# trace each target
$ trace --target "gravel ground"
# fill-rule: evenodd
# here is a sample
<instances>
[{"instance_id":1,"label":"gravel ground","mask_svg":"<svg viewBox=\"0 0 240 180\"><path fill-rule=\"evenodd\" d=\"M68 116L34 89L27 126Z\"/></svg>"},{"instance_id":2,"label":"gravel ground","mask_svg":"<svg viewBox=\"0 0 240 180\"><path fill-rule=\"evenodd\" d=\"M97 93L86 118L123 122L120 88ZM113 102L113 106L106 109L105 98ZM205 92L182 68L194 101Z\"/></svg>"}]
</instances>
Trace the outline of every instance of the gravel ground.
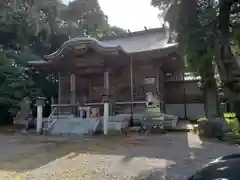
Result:
<instances>
[{"instance_id":1,"label":"gravel ground","mask_svg":"<svg viewBox=\"0 0 240 180\"><path fill-rule=\"evenodd\" d=\"M189 133L169 133L164 135L152 135L146 136L132 135L128 137L112 137L72 138L31 137L27 136L13 137L15 136L0 136L0 148L4 147L4 151L0 151L0 179L9 180L11 179L16 180L17 177L22 180L34 179L39 180L45 179L54 180L75 180L77 179L86 180L155 180L174 179L179 178L183 180L183 176L190 174L203 165L216 157L236 152L239 152L239 147L223 143L200 141L196 135Z\"/></svg>"}]
</instances>

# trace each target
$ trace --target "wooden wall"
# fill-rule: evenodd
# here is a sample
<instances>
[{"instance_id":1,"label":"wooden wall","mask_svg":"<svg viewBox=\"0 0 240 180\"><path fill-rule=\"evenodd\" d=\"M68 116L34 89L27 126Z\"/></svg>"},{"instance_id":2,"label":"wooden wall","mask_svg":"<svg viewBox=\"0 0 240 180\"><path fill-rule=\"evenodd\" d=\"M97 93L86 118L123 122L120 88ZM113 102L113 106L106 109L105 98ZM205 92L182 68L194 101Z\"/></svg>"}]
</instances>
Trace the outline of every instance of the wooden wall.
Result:
<instances>
[{"instance_id":1,"label":"wooden wall","mask_svg":"<svg viewBox=\"0 0 240 180\"><path fill-rule=\"evenodd\" d=\"M70 104L70 75L67 73L60 73L60 104Z\"/></svg>"},{"instance_id":2,"label":"wooden wall","mask_svg":"<svg viewBox=\"0 0 240 180\"><path fill-rule=\"evenodd\" d=\"M189 103L204 103L204 94L202 90L198 87L198 85L197 81L187 81L185 82L186 96L186 102Z\"/></svg>"},{"instance_id":3,"label":"wooden wall","mask_svg":"<svg viewBox=\"0 0 240 180\"><path fill-rule=\"evenodd\" d=\"M165 103L168 104L175 104L194 103L203 103L204 101L204 96L202 91L198 88L197 81L185 81L185 83L182 81L168 81L166 82L165 83ZM185 89L185 98L184 95L184 87Z\"/></svg>"},{"instance_id":4,"label":"wooden wall","mask_svg":"<svg viewBox=\"0 0 240 180\"><path fill-rule=\"evenodd\" d=\"M110 77L110 94L111 94L113 99L117 102L131 101L131 89L130 70L130 66L126 65L125 67L119 68L111 72Z\"/></svg>"},{"instance_id":5,"label":"wooden wall","mask_svg":"<svg viewBox=\"0 0 240 180\"><path fill-rule=\"evenodd\" d=\"M161 95L159 95L160 91L160 86L159 88L160 84L162 88L163 84L163 81L159 81L162 76L163 75L159 73L160 68L154 65L154 63L149 60L150 61L137 61L137 60L133 62L133 74L134 94L134 100L137 101L144 101L147 92L152 92L153 94L154 95L163 97L163 87L161 90L162 90Z\"/></svg>"},{"instance_id":6,"label":"wooden wall","mask_svg":"<svg viewBox=\"0 0 240 180\"><path fill-rule=\"evenodd\" d=\"M179 82L165 82L165 103L168 104L183 104L184 102L184 88L183 83Z\"/></svg>"},{"instance_id":7,"label":"wooden wall","mask_svg":"<svg viewBox=\"0 0 240 180\"><path fill-rule=\"evenodd\" d=\"M133 63L133 101L145 101L146 92L151 92L155 95L158 95L159 100L162 104L167 103L167 104L172 103L174 104L179 103L184 103L184 89L183 81L180 79L167 79L160 68L150 61L136 60ZM102 95L104 92L104 88L103 83L104 75L105 74L101 73L85 76L79 75L75 77L76 83L76 101L79 102L85 101L89 103L96 103L102 101ZM127 65L117 69L111 70L110 73L109 83L110 87L110 92L116 102L130 102L131 100L130 65ZM203 93L197 88L197 82L185 82L186 99L185 100L191 102L202 102ZM61 73L61 103L66 104L70 103L70 73ZM155 81L152 85L151 83L146 85L146 78L155 78ZM159 80L157 83L157 79Z\"/></svg>"}]
</instances>

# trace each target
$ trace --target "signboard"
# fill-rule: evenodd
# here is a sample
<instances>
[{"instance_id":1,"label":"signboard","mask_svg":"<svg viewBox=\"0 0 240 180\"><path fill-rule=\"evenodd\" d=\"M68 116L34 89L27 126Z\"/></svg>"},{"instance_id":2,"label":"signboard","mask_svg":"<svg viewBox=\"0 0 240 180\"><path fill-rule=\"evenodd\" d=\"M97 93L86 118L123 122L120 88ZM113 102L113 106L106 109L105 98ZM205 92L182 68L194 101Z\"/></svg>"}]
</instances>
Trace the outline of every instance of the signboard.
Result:
<instances>
[{"instance_id":1,"label":"signboard","mask_svg":"<svg viewBox=\"0 0 240 180\"><path fill-rule=\"evenodd\" d=\"M144 81L145 84L154 84L155 82L155 78L145 78Z\"/></svg>"}]
</instances>

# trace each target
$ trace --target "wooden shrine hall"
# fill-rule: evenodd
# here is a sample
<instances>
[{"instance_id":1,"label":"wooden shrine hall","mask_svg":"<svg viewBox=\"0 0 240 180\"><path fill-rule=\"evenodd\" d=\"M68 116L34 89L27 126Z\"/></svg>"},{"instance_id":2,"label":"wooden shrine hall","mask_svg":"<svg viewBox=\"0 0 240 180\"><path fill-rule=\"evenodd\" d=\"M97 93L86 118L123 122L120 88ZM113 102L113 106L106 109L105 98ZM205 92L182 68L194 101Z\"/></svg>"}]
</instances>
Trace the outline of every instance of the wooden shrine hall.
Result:
<instances>
[{"instance_id":1,"label":"wooden shrine hall","mask_svg":"<svg viewBox=\"0 0 240 180\"><path fill-rule=\"evenodd\" d=\"M114 36L99 40L87 37L81 37L73 38L64 43L56 52L45 56L44 60L40 61L29 62L31 66L41 71L51 74L58 74L59 80L59 92L58 99L55 99L53 106L65 107L64 111L72 112L73 106L91 107L98 108L100 114L103 115L103 103L107 101L110 105L110 114L139 112L144 110L148 104L154 104L158 106L161 112L175 115L181 118L196 118L204 114L204 109L203 94L197 86L197 79L186 79L184 75L184 64L178 52L177 44L169 44L167 34L163 28L156 28L127 34L123 36Z\"/></svg>"}]
</instances>

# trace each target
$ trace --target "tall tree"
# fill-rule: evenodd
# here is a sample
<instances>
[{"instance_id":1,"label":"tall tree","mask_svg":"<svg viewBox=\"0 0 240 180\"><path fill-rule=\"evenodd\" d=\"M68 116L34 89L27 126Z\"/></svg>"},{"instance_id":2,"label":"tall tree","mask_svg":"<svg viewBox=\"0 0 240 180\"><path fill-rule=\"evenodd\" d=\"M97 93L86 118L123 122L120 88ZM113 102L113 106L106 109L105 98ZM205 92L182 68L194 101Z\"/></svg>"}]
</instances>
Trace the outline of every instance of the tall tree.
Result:
<instances>
[{"instance_id":1,"label":"tall tree","mask_svg":"<svg viewBox=\"0 0 240 180\"><path fill-rule=\"evenodd\" d=\"M202 77L203 83L203 87L205 90L207 97L207 116L212 108L214 104L208 101L213 97L217 97L213 93L216 86L214 78L215 70L215 65L216 65L223 84L226 88L228 83L233 77L229 76L231 69L227 67L224 63L227 58L234 62L234 57L229 44L233 44L234 41L237 48L238 46L237 34L236 28L232 28L233 32L231 34L229 30L232 23L235 24L237 23L236 19L239 19L239 0L221 0L217 1L211 0L175 0L171 1L161 0L152 0L153 5L165 11L164 16L165 20L169 22L171 31L176 31L178 35L178 39L177 40L185 55L189 66ZM230 87L231 91L235 91L234 87ZM213 98L211 102L216 102ZM234 39L233 33L236 35Z\"/></svg>"},{"instance_id":2,"label":"tall tree","mask_svg":"<svg viewBox=\"0 0 240 180\"><path fill-rule=\"evenodd\" d=\"M69 35L74 36L88 36L97 37L105 35L105 34L109 29L108 20L101 9L99 4L97 0L75 0L71 2L70 2L68 6L65 10L61 11L60 16L65 22L65 27L68 27L69 31Z\"/></svg>"},{"instance_id":3,"label":"tall tree","mask_svg":"<svg viewBox=\"0 0 240 180\"><path fill-rule=\"evenodd\" d=\"M36 53L34 46L36 43L36 39L39 39L41 44L44 45L46 39L42 36L41 32L48 31L48 23L45 19L45 15L40 7L33 3L35 1L14 0L10 1L5 1L0 4L0 12L2 12L0 19L0 49L1 47L0 58L1 63L0 66L0 104L7 106L12 113L16 113L17 109L19 108L19 104L26 96L31 98L41 94L41 87L37 86L39 84L34 82L32 76L28 73L27 68L28 60L40 59L40 54Z\"/></svg>"},{"instance_id":4,"label":"tall tree","mask_svg":"<svg viewBox=\"0 0 240 180\"><path fill-rule=\"evenodd\" d=\"M67 5L62 4L60 0L44 0L40 1L34 0L5 0L0 2L0 104L8 107L11 112L16 112L20 101L27 96L31 98L38 95L51 96L57 93L56 82L53 77L41 73L30 71L28 67L28 61L42 59L43 55L51 53L55 51L66 41L71 37L82 36L89 36L97 38L108 35L117 35L125 33L123 29L116 27L111 27L108 23L108 19L102 11L97 0L77 0L73 1Z\"/></svg>"}]
</instances>

